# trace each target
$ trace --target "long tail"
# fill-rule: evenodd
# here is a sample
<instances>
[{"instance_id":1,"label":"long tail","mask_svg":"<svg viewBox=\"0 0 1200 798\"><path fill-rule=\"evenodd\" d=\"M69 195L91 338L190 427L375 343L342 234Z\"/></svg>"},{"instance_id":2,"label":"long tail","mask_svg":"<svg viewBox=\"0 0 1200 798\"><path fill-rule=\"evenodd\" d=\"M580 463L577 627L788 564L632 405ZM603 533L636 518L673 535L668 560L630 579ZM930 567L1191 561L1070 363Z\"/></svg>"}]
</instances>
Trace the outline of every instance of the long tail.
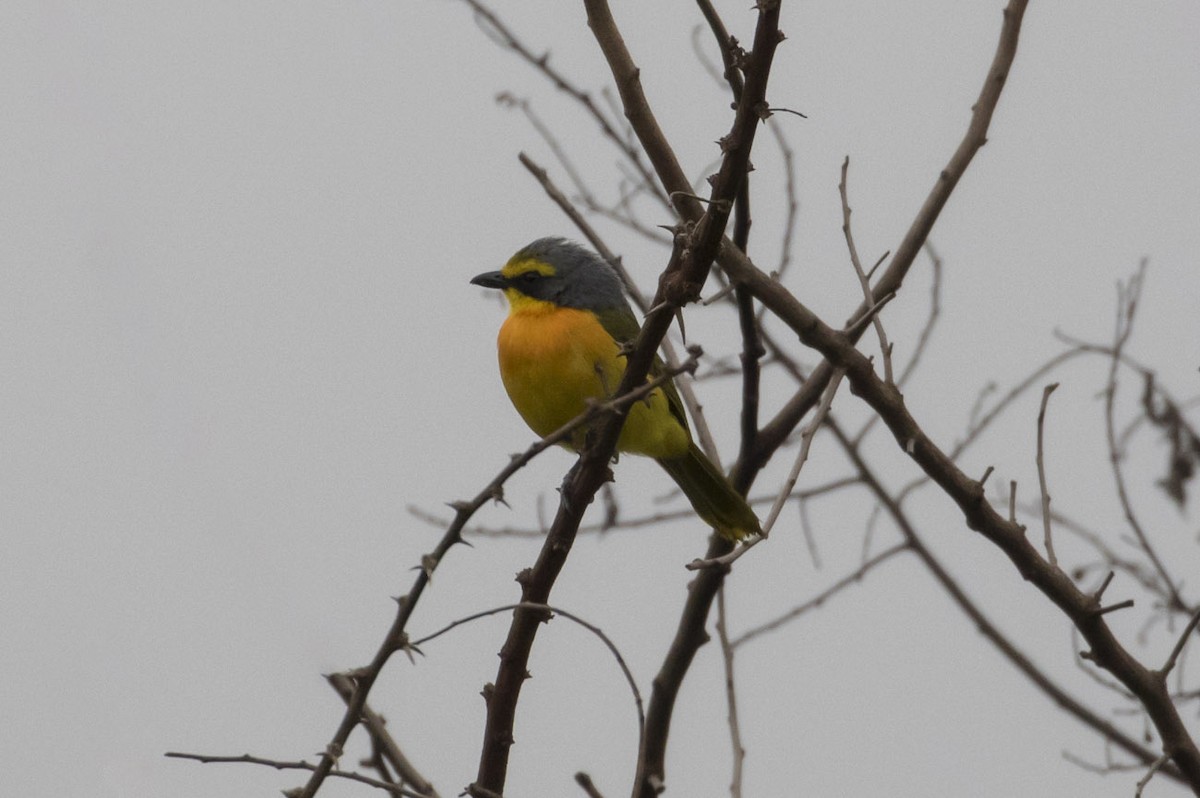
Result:
<instances>
[{"instance_id":1,"label":"long tail","mask_svg":"<svg viewBox=\"0 0 1200 798\"><path fill-rule=\"evenodd\" d=\"M727 539L737 541L749 535L762 534L758 519L743 497L736 492L725 477L692 441L686 455L678 458L666 458L656 460L679 486L688 498L696 512L704 521L714 527Z\"/></svg>"}]
</instances>

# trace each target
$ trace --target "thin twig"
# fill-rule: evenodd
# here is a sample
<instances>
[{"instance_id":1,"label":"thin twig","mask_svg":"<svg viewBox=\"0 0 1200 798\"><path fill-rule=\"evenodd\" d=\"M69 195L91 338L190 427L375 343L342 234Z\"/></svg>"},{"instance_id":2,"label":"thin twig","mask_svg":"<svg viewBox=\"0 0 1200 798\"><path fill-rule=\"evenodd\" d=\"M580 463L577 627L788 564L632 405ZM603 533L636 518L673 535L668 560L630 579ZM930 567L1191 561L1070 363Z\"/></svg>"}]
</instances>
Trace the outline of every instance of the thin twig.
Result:
<instances>
[{"instance_id":1,"label":"thin twig","mask_svg":"<svg viewBox=\"0 0 1200 798\"><path fill-rule=\"evenodd\" d=\"M846 155L841 168L841 177L838 187L841 203L843 218L842 228L851 262L863 293L865 306L872 308L876 303L870 284L869 279L862 266L855 244L851 228L851 210L848 199L847 178L850 157ZM891 349L881 320L877 312L871 319L877 333L884 368L885 380L888 384L895 384L892 366Z\"/></svg>"},{"instance_id":2,"label":"thin twig","mask_svg":"<svg viewBox=\"0 0 1200 798\"><path fill-rule=\"evenodd\" d=\"M1127 490L1121 465L1122 455L1118 445L1115 421L1115 401L1118 384L1118 372L1122 352L1131 334L1143 283L1147 263L1144 259L1127 285L1119 285L1114 337L1108 382L1105 391L1105 422L1110 462L1118 497L1127 522L1143 551L1161 577L1172 601L1185 606L1174 581L1169 574L1137 517Z\"/></svg>"},{"instance_id":3,"label":"thin twig","mask_svg":"<svg viewBox=\"0 0 1200 798\"><path fill-rule=\"evenodd\" d=\"M232 756L207 755L177 752L166 752L164 756L171 758L191 760L206 764L211 763L241 763L267 766L279 770L302 770L315 772L320 765L301 760L293 761L280 760L258 757L247 754ZM327 775L337 778L341 778L374 787L403 798L430 798L430 797L402 786L352 772L337 770Z\"/></svg>"},{"instance_id":4,"label":"thin twig","mask_svg":"<svg viewBox=\"0 0 1200 798\"><path fill-rule=\"evenodd\" d=\"M932 339L932 333L940 317L941 307L941 287L943 263L930 241L926 241L924 248L930 260L932 274L930 292L930 305L917 342L896 383L898 387L904 387L919 365L929 343ZM877 415L871 415L854 437L855 444L860 443L876 425L879 419Z\"/></svg>"},{"instance_id":5,"label":"thin twig","mask_svg":"<svg viewBox=\"0 0 1200 798\"><path fill-rule=\"evenodd\" d=\"M724 672L724 681L732 759L732 771L730 787L731 798L741 798L745 752L741 736L736 696L736 689L734 673L734 649L729 639L725 601L725 587L723 584L717 594L717 616L716 629L721 650Z\"/></svg>"},{"instance_id":6,"label":"thin twig","mask_svg":"<svg viewBox=\"0 0 1200 798\"><path fill-rule=\"evenodd\" d=\"M1164 754L1153 762L1144 776L1137 783L1134 798L1141 798L1143 791L1155 774L1169 759L1168 754Z\"/></svg>"},{"instance_id":7,"label":"thin twig","mask_svg":"<svg viewBox=\"0 0 1200 798\"><path fill-rule=\"evenodd\" d=\"M1044 453L1044 425L1049 397L1060 383L1051 383L1044 388L1037 420L1037 447L1036 462L1039 480L1044 531L1044 545L1049 563L1054 569L1058 567L1052 541L1052 527L1050 507L1051 499L1047 484Z\"/></svg>"},{"instance_id":8,"label":"thin twig","mask_svg":"<svg viewBox=\"0 0 1200 798\"><path fill-rule=\"evenodd\" d=\"M587 630L600 639L613 656L621 670L634 698L637 712L639 737L644 727L644 704L635 678L615 643L597 626L568 611L552 605L529 602L520 602L477 612L452 621L443 627L414 641L410 645L415 648L439 637L457 627L476 620L508 611L528 610L558 615L568 619Z\"/></svg>"},{"instance_id":9,"label":"thin twig","mask_svg":"<svg viewBox=\"0 0 1200 798\"><path fill-rule=\"evenodd\" d=\"M364 703L362 714L362 722L370 735L373 747L377 749L378 755L388 762L403 782L410 784L417 792L430 798L439 798L436 789L415 767L403 752L387 729L384 719ZM347 674L329 674L325 678L344 701L348 702L353 699L355 679Z\"/></svg>"},{"instance_id":10,"label":"thin twig","mask_svg":"<svg viewBox=\"0 0 1200 798\"><path fill-rule=\"evenodd\" d=\"M812 443L816 433L827 416L843 376L845 372L837 371L827 387L821 402L809 423L801 430L801 443L799 451L783 487L780 490L763 526L763 537L768 536L776 521L788 497L794 489L800 472L808 458Z\"/></svg>"},{"instance_id":11,"label":"thin twig","mask_svg":"<svg viewBox=\"0 0 1200 798\"><path fill-rule=\"evenodd\" d=\"M1167 660L1164 664L1160 671L1164 679L1173 670L1189 639L1200 623L1200 608L1193 615L1190 621L1181 634Z\"/></svg>"},{"instance_id":12,"label":"thin twig","mask_svg":"<svg viewBox=\"0 0 1200 798\"><path fill-rule=\"evenodd\" d=\"M930 261L931 277L929 310L915 346L910 357L897 381L898 386L905 385L918 366L932 336L933 331L940 317L941 307L941 285L943 269L943 261L931 241L925 240L924 249Z\"/></svg>"},{"instance_id":13,"label":"thin twig","mask_svg":"<svg viewBox=\"0 0 1200 798\"><path fill-rule=\"evenodd\" d=\"M715 558L707 558L694 560L686 565L687 570L696 570L710 568L726 569L743 556L751 549L768 538L772 529L797 482L800 473L809 455L812 441L821 424L825 420L842 379L843 373L835 373L835 379L830 382L820 405L810 421L801 432L801 445L790 472L779 492L762 526L761 536L753 538L743 543L732 551Z\"/></svg>"},{"instance_id":14,"label":"thin twig","mask_svg":"<svg viewBox=\"0 0 1200 798\"><path fill-rule=\"evenodd\" d=\"M657 526L663 523L695 518L695 510L690 507L622 519L614 522L601 522L580 525L579 534L602 534L613 531L631 531ZM489 527L474 525L464 527L463 534L469 537L498 538L540 538L546 536L545 526L539 527L521 528L509 526L501 527ZM795 491L788 500L796 502L801 502L827 495L859 484L858 477L843 477L816 486ZM415 505L408 505L405 510L418 519L436 528L444 528L448 521ZM747 503L753 507L769 505L775 501L776 494L748 498Z\"/></svg>"},{"instance_id":15,"label":"thin twig","mask_svg":"<svg viewBox=\"0 0 1200 798\"><path fill-rule=\"evenodd\" d=\"M590 776L584 772L577 772L574 777L576 782L584 791L589 798L605 798L594 784Z\"/></svg>"},{"instance_id":16,"label":"thin twig","mask_svg":"<svg viewBox=\"0 0 1200 798\"><path fill-rule=\"evenodd\" d=\"M464 0L473 10L482 30L499 45L513 52L546 77L556 88L565 93L581 105L596 122L604 135L610 140L640 175L645 188L665 203L666 199L641 157L641 153L622 135L594 101L589 93L575 86L560 72L550 65L548 54L536 55L488 8L478 0Z\"/></svg>"},{"instance_id":17,"label":"thin twig","mask_svg":"<svg viewBox=\"0 0 1200 798\"><path fill-rule=\"evenodd\" d=\"M794 607L770 620L753 627L731 640L731 646L736 649L742 645L779 628L806 613L821 606L831 598L846 588L861 581L870 571L898 554L910 549L910 545L904 541L882 551L862 563L858 569L833 583L830 587L803 603Z\"/></svg>"},{"instance_id":18,"label":"thin twig","mask_svg":"<svg viewBox=\"0 0 1200 798\"><path fill-rule=\"evenodd\" d=\"M794 155L781 126L773 119L767 119L767 128L772 134L780 151L783 162L782 170L785 176L784 196L786 201L782 240L781 239L779 258L774 274L777 280L783 277L792 261L791 250L799 204L797 199L795 159Z\"/></svg>"},{"instance_id":19,"label":"thin twig","mask_svg":"<svg viewBox=\"0 0 1200 798\"><path fill-rule=\"evenodd\" d=\"M1055 355L1033 370L1024 378L1015 384L985 413L979 416L974 408L969 416L975 421L970 423L964 436L949 449L947 456L956 461L960 460L963 454L982 438L984 432L1022 395L1044 377L1072 359L1084 353L1082 349L1071 349ZM922 474L903 487L898 496L903 499L916 490L930 482L929 475Z\"/></svg>"},{"instance_id":20,"label":"thin twig","mask_svg":"<svg viewBox=\"0 0 1200 798\"><path fill-rule=\"evenodd\" d=\"M1120 555L1106 543L1100 534L1086 527L1078 521L1053 509L1050 516L1057 527L1074 535L1094 548L1103 560L1100 566L1109 569L1116 568L1137 581L1143 588L1159 597L1165 607L1176 613L1190 613L1192 608L1178 606L1173 603L1158 574L1141 563ZM1018 504L1018 509L1031 517L1037 517L1041 511L1040 505L1029 503Z\"/></svg>"}]
</instances>

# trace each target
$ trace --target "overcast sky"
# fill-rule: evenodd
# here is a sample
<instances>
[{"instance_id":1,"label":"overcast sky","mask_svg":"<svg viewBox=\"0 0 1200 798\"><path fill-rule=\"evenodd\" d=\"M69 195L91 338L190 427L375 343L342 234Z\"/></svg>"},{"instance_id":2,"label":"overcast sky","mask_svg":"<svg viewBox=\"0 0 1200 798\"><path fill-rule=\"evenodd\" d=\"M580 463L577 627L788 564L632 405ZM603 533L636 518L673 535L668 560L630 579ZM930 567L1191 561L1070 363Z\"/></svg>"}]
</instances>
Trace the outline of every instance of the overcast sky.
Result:
<instances>
[{"instance_id":1,"label":"overcast sky","mask_svg":"<svg viewBox=\"0 0 1200 798\"><path fill-rule=\"evenodd\" d=\"M5 795L267 796L304 782L300 773L164 760L166 750L300 759L323 749L342 713L320 674L367 662L417 564L442 533L408 514L410 504L446 517L445 502L471 496L534 438L508 404L497 376L493 341L504 308L467 282L537 236L576 233L515 159L524 150L568 180L523 116L494 102L500 91L529 99L606 198L614 198L614 155L577 107L477 28L466 4L449 0L248 3L7 0L0 8L0 753ZM1141 315L1130 346L1180 398L1197 395L1200 358L1200 7L1191 2L1033 2L991 134L932 234L945 265L941 326L906 400L934 440L948 447L965 428L974 398L990 380L1007 387L1060 349L1054 328L1099 342L1111 338L1116 283L1149 258ZM1131 795L1139 773L1101 777L1064 762L1062 751L1102 763L1104 745L1016 674L909 557L739 655L748 795ZM831 323L841 323L859 297L841 237L837 171L847 154L858 248L869 261L894 248L964 131L1000 31L1000 1L882 3L785 1L770 102L808 114L775 116L795 153L800 209L787 285ZM587 769L609 797L627 793L636 742L633 704L615 663L591 635L560 621L539 636L518 723L508 796L580 795L570 776ZM580 539L552 600L601 626L626 655L644 693L662 657L706 532L694 523ZM507 619L495 616L430 643L416 665L396 659L371 695L409 754L447 796L473 780L484 717L479 688L493 678ZM932 492L912 505L927 538L1002 629L1075 694L1105 715L1122 702L1076 668L1069 625ZM703 177L731 120L726 95L703 74L692 48L693 3L613 3L664 129L690 173ZM815 567L791 512L768 543L740 562L730 580L731 625L742 630L810 596L858 565L871 502L861 490L810 508L821 568ZM1121 526L1100 440L1103 360L1059 372L1047 440L1055 506L1115 535ZM667 765L669 796L723 796L730 776L718 649L706 646L684 685ZM469 613L517 600L512 574L533 561L539 541L483 539L451 552L409 626L416 637ZM540 1L500 9L515 31L581 86L597 93L609 80L578 3ZM1033 497L1035 389L962 465ZM554 450L523 471L479 523L531 527L551 512L570 455ZM1196 513L1181 515L1151 487L1161 465L1146 435L1134 483L1142 510L1183 574L1196 573ZM774 269L783 214L779 154L760 136L752 256ZM929 264L923 259L884 316L900 359L910 354L929 302ZM616 491L631 516L672 487L652 463L621 459ZM647 289L666 262L661 247L601 221L608 242ZM735 455L737 386L728 380L699 386L727 463ZM688 311L688 335L714 354L732 353L730 316L717 307ZM1145 613L1113 620L1126 645L1155 665L1173 638L1136 641ZM820 439L800 483L811 487L846 472L829 440ZM878 430L878 461L893 488L916 475ZM755 18L747 1L717 3L730 28L749 43ZM847 391L834 406L851 427L866 416ZM366 795L367 788L330 782L321 795ZM772 410L787 394L779 378L766 397ZM1157 778L1147 796L1184 794ZM875 551L898 539L881 523ZM645 207L649 226L671 221Z\"/></svg>"}]
</instances>

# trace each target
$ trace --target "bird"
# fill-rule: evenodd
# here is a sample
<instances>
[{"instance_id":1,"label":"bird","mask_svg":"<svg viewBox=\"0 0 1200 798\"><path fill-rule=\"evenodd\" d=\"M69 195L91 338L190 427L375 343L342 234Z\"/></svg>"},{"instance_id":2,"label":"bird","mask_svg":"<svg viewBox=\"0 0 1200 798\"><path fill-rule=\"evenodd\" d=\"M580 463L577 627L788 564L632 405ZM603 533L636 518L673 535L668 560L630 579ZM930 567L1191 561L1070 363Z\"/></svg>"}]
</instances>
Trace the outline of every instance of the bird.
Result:
<instances>
[{"instance_id":1,"label":"bird","mask_svg":"<svg viewBox=\"0 0 1200 798\"><path fill-rule=\"evenodd\" d=\"M621 280L611 265L596 253L566 238L543 237L518 250L500 270L481 273L470 280L471 284L502 291L510 308L497 337L499 369L504 388L518 413L537 436L547 436L585 411L590 401L609 399L620 383L625 369L624 347L633 341L641 328L623 292ZM751 507L693 440L677 387L669 379L632 405L616 446L618 452L651 457L659 463L687 497L699 517L732 543L762 532L759 522ZM585 444L586 428L562 443L569 449L578 450ZM661 359L656 356L647 379L657 378L665 371Z\"/></svg>"}]
</instances>

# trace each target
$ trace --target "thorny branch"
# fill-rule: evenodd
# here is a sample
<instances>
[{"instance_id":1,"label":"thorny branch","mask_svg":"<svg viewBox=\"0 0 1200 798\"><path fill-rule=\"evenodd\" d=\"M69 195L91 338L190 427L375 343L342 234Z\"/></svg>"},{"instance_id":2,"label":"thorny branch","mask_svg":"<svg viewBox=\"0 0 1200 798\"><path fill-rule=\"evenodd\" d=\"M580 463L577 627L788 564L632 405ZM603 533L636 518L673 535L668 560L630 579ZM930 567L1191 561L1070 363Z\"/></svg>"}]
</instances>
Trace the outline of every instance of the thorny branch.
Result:
<instances>
[{"instance_id":1,"label":"thorny branch","mask_svg":"<svg viewBox=\"0 0 1200 798\"><path fill-rule=\"evenodd\" d=\"M745 633L732 642L736 647L762 633L773 630L818 606L885 559L906 550L913 551L935 580L989 642L1052 701L1144 764L1149 764L1156 758L1156 754L1078 701L1053 681L988 619L924 542L902 505L909 492L907 488L892 496L860 451L862 432L852 441L837 422L831 418L826 423L858 472L857 483L865 486L871 491L903 537L905 541L865 561L859 571L838 581L830 588L809 601ZM803 376L785 354L777 353L781 363L799 381ZM1177 768L1167 764L1162 771L1176 781L1185 781ZM1031 383L1045 373L1039 368L1025 383ZM1093 596L1098 607L1103 590Z\"/></svg>"},{"instance_id":2,"label":"thorny branch","mask_svg":"<svg viewBox=\"0 0 1200 798\"><path fill-rule=\"evenodd\" d=\"M578 428L595 420L600 415L625 413L629 405L643 397L673 374L668 369L661 377L645 383L636 389L620 392L616 399L603 403L595 403L582 414L555 432L533 444L523 453L515 458L482 490L471 501L454 503L455 517L432 553L424 556L413 584L408 593L397 600L397 614L383 641L369 664L352 672L355 688L339 725L299 797L312 798L339 759L351 733L360 721L368 695L383 668L394 653L408 647L406 628L412 612L446 553L456 544L463 542L462 531L467 522L480 507L492 500L503 501L503 484L514 474L540 453L566 439ZM684 364L683 370L695 368L698 352Z\"/></svg>"},{"instance_id":3,"label":"thorny branch","mask_svg":"<svg viewBox=\"0 0 1200 798\"><path fill-rule=\"evenodd\" d=\"M736 114L709 202L690 233L676 236L675 247L652 305L627 360L618 395L644 382L654 356L678 308L697 297L717 251L733 203L744 177L777 37L778 6L760 10L761 43L756 35L758 67L753 85L749 83ZM558 513L535 565L521 575L522 603L546 604L552 586L565 561L586 506L608 474L607 463L614 450L625 414L619 412L598 426L593 442L583 453L565 483ZM467 792L477 796L501 792L505 783L515 710L537 628L544 617L534 611L517 611L501 654L501 664L494 687L487 693L487 717L478 776ZM628 115L631 84L637 84L637 72L606 5L602 0L588 0L585 4L591 28L612 69ZM675 202L700 211L697 200L675 194Z\"/></svg>"},{"instance_id":4,"label":"thorny branch","mask_svg":"<svg viewBox=\"0 0 1200 798\"><path fill-rule=\"evenodd\" d=\"M218 756L176 752L168 752L164 755L169 758L194 760L203 763L242 763L266 766L279 770L298 770L315 771L320 766L303 760L294 761L278 760L254 756L247 754L236 756ZM396 784L351 772L335 771L328 775L336 778L340 778L374 787L403 798L431 798L429 796Z\"/></svg>"},{"instance_id":5,"label":"thorny branch","mask_svg":"<svg viewBox=\"0 0 1200 798\"><path fill-rule=\"evenodd\" d=\"M599 421L589 442L565 479L558 511L535 564L517 576L522 589L521 605L546 605L552 588L569 554L584 512L601 485L612 478L608 466L631 402L620 404L609 402L607 417ZM484 690L487 714L477 779L466 791L477 798L502 793L506 777L517 704L523 682L528 676L527 664L537 630L548 618L545 610L524 607L515 611L506 641L500 652L501 663L494 684ZM672 318L670 314L652 314L644 325L627 360L626 370L615 393L619 398L651 390L670 376L670 369L654 380L646 381L654 354ZM693 369L699 352L697 348L687 363ZM650 321L656 318L662 319L653 329Z\"/></svg>"},{"instance_id":6,"label":"thorny branch","mask_svg":"<svg viewBox=\"0 0 1200 798\"><path fill-rule=\"evenodd\" d=\"M971 121L963 138L947 164L941 171L922 206L874 287L874 296L886 296L897 292L956 186L976 154L986 142L989 126L1016 55L1020 31L1027 0L1011 0L1005 10L997 48L979 95L972 109ZM760 446L754 461L737 465L736 471L748 470L755 474L779 446L783 444L798 423L817 403L825 386L833 375L833 365L826 359L815 368L807 382L760 432ZM723 250L719 263L733 281L740 280L751 271L757 271L750 262L730 248ZM864 300L850 318L861 318L871 305Z\"/></svg>"},{"instance_id":7,"label":"thorny branch","mask_svg":"<svg viewBox=\"0 0 1200 798\"><path fill-rule=\"evenodd\" d=\"M616 645L602 629L573 613L552 605L523 603L510 604L474 613L451 622L440 629L412 642L410 646L414 649L445 634L453 629L476 620L509 611L530 610L561 616L589 631L601 641L613 656L631 690L637 713L639 737L644 727L644 707L643 700L635 679L624 657Z\"/></svg>"}]
</instances>

